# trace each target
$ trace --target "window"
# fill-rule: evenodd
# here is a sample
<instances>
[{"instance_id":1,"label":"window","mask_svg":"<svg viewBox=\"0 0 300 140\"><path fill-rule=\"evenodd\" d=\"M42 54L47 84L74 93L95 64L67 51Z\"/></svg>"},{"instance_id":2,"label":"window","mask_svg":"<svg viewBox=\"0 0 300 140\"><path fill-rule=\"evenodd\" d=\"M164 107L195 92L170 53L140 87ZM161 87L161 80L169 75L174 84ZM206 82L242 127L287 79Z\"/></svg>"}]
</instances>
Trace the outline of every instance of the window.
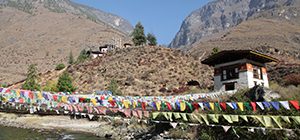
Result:
<instances>
[{"instance_id":1,"label":"window","mask_svg":"<svg viewBox=\"0 0 300 140\"><path fill-rule=\"evenodd\" d=\"M239 77L239 71L238 67L225 67L227 68L223 68L222 73L222 81L234 79L238 79Z\"/></svg>"},{"instance_id":2,"label":"window","mask_svg":"<svg viewBox=\"0 0 300 140\"><path fill-rule=\"evenodd\" d=\"M235 83L226 83L225 86L225 91L234 90L235 90Z\"/></svg>"},{"instance_id":3,"label":"window","mask_svg":"<svg viewBox=\"0 0 300 140\"><path fill-rule=\"evenodd\" d=\"M253 69L253 78L259 79L263 79L262 76L262 72L260 67L254 66Z\"/></svg>"}]
</instances>

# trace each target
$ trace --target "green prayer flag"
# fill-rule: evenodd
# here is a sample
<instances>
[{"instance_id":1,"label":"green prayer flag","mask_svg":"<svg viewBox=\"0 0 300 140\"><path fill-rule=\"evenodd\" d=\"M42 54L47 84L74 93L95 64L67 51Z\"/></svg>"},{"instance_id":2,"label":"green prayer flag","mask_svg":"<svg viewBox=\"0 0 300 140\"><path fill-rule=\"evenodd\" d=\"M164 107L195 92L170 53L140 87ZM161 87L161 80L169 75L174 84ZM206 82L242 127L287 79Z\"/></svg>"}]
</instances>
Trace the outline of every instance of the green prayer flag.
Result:
<instances>
[{"instance_id":1,"label":"green prayer flag","mask_svg":"<svg viewBox=\"0 0 300 140\"><path fill-rule=\"evenodd\" d=\"M222 110L218 102L215 103L216 108L220 111L222 111Z\"/></svg>"},{"instance_id":2,"label":"green prayer flag","mask_svg":"<svg viewBox=\"0 0 300 140\"><path fill-rule=\"evenodd\" d=\"M161 105L161 109L164 110L165 110L166 106L166 103L162 101Z\"/></svg>"},{"instance_id":3,"label":"green prayer flag","mask_svg":"<svg viewBox=\"0 0 300 140\"><path fill-rule=\"evenodd\" d=\"M247 110L252 110L252 107L251 107L249 102L244 102L244 106L245 106Z\"/></svg>"},{"instance_id":4,"label":"green prayer flag","mask_svg":"<svg viewBox=\"0 0 300 140\"><path fill-rule=\"evenodd\" d=\"M158 118L156 117L161 113L159 112L153 112L152 114L152 118L154 119Z\"/></svg>"},{"instance_id":5,"label":"green prayer flag","mask_svg":"<svg viewBox=\"0 0 300 140\"><path fill-rule=\"evenodd\" d=\"M275 123L276 123L278 127L282 129L282 126L280 121L280 117L278 116L271 116L271 117Z\"/></svg>"},{"instance_id":6,"label":"green prayer flag","mask_svg":"<svg viewBox=\"0 0 300 140\"><path fill-rule=\"evenodd\" d=\"M288 116L281 116L282 119L287 123L291 124L291 121L290 121Z\"/></svg>"},{"instance_id":7,"label":"green prayer flag","mask_svg":"<svg viewBox=\"0 0 300 140\"><path fill-rule=\"evenodd\" d=\"M176 119L177 119L181 118L179 113L178 112L174 112L173 114L175 118Z\"/></svg>"},{"instance_id":8,"label":"green prayer flag","mask_svg":"<svg viewBox=\"0 0 300 140\"><path fill-rule=\"evenodd\" d=\"M208 124L209 126L209 122L206 114L200 114L200 115L203 119L207 126Z\"/></svg>"},{"instance_id":9,"label":"green prayer flag","mask_svg":"<svg viewBox=\"0 0 300 140\"><path fill-rule=\"evenodd\" d=\"M217 115L215 114L208 114L209 118L215 123L219 123L219 120Z\"/></svg>"},{"instance_id":10,"label":"green prayer flag","mask_svg":"<svg viewBox=\"0 0 300 140\"><path fill-rule=\"evenodd\" d=\"M247 122L248 122L247 116L245 115L239 115L241 118Z\"/></svg>"},{"instance_id":11,"label":"green prayer flag","mask_svg":"<svg viewBox=\"0 0 300 140\"><path fill-rule=\"evenodd\" d=\"M238 115L230 115L233 122L239 122L239 120Z\"/></svg>"},{"instance_id":12,"label":"green prayer flag","mask_svg":"<svg viewBox=\"0 0 300 140\"><path fill-rule=\"evenodd\" d=\"M180 115L181 115L183 120L186 121L188 121L186 114L187 113L180 113Z\"/></svg>"},{"instance_id":13,"label":"green prayer flag","mask_svg":"<svg viewBox=\"0 0 300 140\"><path fill-rule=\"evenodd\" d=\"M192 112L193 109L192 104L188 102L186 102L187 105Z\"/></svg>"},{"instance_id":14,"label":"green prayer flag","mask_svg":"<svg viewBox=\"0 0 300 140\"><path fill-rule=\"evenodd\" d=\"M223 114L224 119L228 121L229 123L233 123L233 122L230 116L228 115Z\"/></svg>"}]
</instances>

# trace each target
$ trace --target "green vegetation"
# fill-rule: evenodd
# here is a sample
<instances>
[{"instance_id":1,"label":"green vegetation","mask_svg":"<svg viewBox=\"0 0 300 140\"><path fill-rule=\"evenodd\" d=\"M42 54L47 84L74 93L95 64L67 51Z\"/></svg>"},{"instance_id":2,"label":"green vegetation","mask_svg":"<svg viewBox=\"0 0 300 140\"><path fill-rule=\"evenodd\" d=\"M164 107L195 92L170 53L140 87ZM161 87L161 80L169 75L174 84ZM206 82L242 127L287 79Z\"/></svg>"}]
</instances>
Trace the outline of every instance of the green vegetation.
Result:
<instances>
[{"instance_id":1,"label":"green vegetation","mask_svg":"<svg viewBox=\"0 0 300 140\"><path fill-rule=\"evenodd\" d=\"M89 59L89 55L88 55L86 50L84 48L80 53L76 61L77 64L84 62L84 61Z\"/></svg>"},{"instance_id":2,"label":"green vegetation","mask_svg":"<svg viewBox=\"0 0 300 140\"><path fill-rule=\"evenodd\" d=\"M57 81L51 80L52 81L47 81L46 85L42 88L44 92L45 91L58 92L59 91L57 87Z\"/></svg>"},{"instance_id":3,"label":"green vegetation","mask_svg":"<svg viewBox=\"0 0 300 140\"><path fill-rule=\"evenodd\" d=\"M157 40L154 34L148 33L147 36L148 45L154 46L157 45Z\"/></svg>"},{"instance_id":4,"label":"green vegetation","mask_svg":"<svg viewBox=\"0 0 300 140\"><path fill-rule=\"evenodd\" d=\"M212 49L212 53L210 54L215 54L219 52L219 48L217 47L215 47Z\"/></svg>"},{"instance_id":5,"label":"green vegetation","mask_svg":"<svg viewBox=\"0 0 300 140\"><path fill-rule=\"evenodd\" d=\"M72 51L70 51L68 62L71 66L74 62L74 59Z\"/></svg>"},{"instance_id":6,"label":"green vegetation","mask_svg":"<svg viewBox=\"0 0 300 140\"><path fill-rule=\"evenodd\" d=\"M27 76L26 80L22 87L23 89L35 91L33 90L40 90L40 85L38 83L37 69L37 65L35 64L31 64L33 65L30 65L28 69Z\"/></svg>"},{"instance_id":7,"label":"green vegetation","mask_svg":"<svg viewBox=\"0 0 300 140\"><path fill-rule=\"evenodd\" d=\"M56 66L55 70L61 70L65 68L65 65L62 63L61 63L57 65Z\"/></svg>"},{"instance_id":8,"label":"green vegetation","mask_svg":"<svg viewBox=\"0 0 300 140\"><path fill-rule=\"evenodd\" d=\"M7 83L0 83L0 87L6 88L8 85Z\"/></svg>"},{"instance_id":9,"label":"green vegetation","mask_svg":"<svg viewBox=\"0 0 300 140\"><path fill-rule=\"evenodd\" d=\"M114 95L121 95L121 92L118 88L118 84L116 80L114 79L113 78L110 82L109 87L108 86L109 92L110 90L113 94Z\"/></svg>"},{"instance_id":10,"label":"green vegetation","mask_svg":"<svg viewBox=\"0 0 300 140\"><path fill-rule=\"evenodd\" d=\"M27 1L7 1L7 6L17 8L19 10L23 11L27 13L32 14L32 9L34 8L32 3Z\"/></svg>"},{"instance_id":11,"label":"green vegetation","mask_svg":"<svg viewBox=\"0 0 300 140\"><path fill-rule=\"evenodd\" d=\"M57 86L58 91L65 92L72 92L76 90L77 89L73 86L72 82L72 79L70 75L68 74L70 73L65 72L59 77L58 81Z\"/></svg>"},{"instance_id":12,"label":"green vegetation","mask_svg":"<svg viewBox=\"0 0 300 140\"><path fill-rule=\"evenodd\" d=\"M144 32L144 28L142 24L140 23L142 22L138 22L135 26L135 27L131 35L132 35L132 40L135 46L138 46L146 44L146 38Z\"/></svg>"}]
</instances>

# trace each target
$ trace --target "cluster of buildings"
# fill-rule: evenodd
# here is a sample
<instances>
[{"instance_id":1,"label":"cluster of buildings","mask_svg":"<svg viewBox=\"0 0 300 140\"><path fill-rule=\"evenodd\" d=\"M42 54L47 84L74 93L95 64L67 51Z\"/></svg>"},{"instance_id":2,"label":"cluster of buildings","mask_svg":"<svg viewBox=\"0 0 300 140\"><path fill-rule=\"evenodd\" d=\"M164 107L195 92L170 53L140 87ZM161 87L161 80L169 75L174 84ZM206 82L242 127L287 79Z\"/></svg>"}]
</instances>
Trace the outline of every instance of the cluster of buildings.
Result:
<instances>
[{"instance_id":1,"label":"cluster of buildings","mask_svg":"<svg viewBox=\"0 0 300 140\"><path fill-rule=\"evenodd\" d=\"M119 47L115 45L110 44L106 44L99 47L98 46L98 50L93 50L91 49L87 51L87 53L92 59L103 56L104 55L109 51L113 50L117 48L127 48L132 46L132 44L128 43L124 43L122 47ZM93 48L95 48L94 46Z\"/></svg>"}]
</instances>

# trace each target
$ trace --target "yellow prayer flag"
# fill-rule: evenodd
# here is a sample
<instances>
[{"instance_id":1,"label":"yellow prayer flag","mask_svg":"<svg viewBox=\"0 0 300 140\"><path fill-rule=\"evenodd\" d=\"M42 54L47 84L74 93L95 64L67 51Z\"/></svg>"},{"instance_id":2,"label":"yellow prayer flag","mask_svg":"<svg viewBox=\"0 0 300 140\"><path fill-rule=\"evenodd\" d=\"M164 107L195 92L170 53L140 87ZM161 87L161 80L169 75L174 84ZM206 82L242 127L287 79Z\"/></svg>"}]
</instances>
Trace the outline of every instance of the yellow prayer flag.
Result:
<instances>
[{"instance_id":1,"label":"yellow prayer flag","mask_svg":"<svg viewBox=\"0 0 300 140\"><path fill-rule=\"evenodd\" d=\"M209 125L209 122L207 116L208 115L202 114L199 115L203 118L204 122L205 120L206 125Z\"/></svg>"},{"instance_id":2,"label":"yellow prayer flag","mask_svg":"<svg viewBox=\"0 0 300 140\"><path fill-rule=\"evenodd\" d=\"M157 101L156 104L157 110L159 111L161 107L161 103Z\"/></svg>"},{"instance_id":3,"label":"yellow prayer flag","mask_svg":"<svg viewBox=\"0 0 300 140\"><path fill-rule=\"evenodd\" d=\"M181 115L183 120L186 121L188 121L186 114L187 113L180 113L180 115Z\"/></svg>"},{"instance_id":4,"label":"yellow prayer flag","mask_svg":"<svg viewBox=\"0 0 300 140\"><path fill-rule=\"evenodd\" d=\"M238 115L230 115L231 118L233 122L239 122L239 120Z\"/></svg>"},{"instance_id":5,"label":"yellow prayer flag","mask_svg":"<svg viewBox=\"0 0 300 140\"><path fill-rule=\"evenodd\" d=\"M161 113L159 112L153 112L152 114L152 118L154 119L158 118L156 117Z\"/></svg>"},{"instance_id":6,"label":"yellow prayer flag","mask_svg":"<svg viewBox=\"0 0 300 140\"><path fill-rule=\"evenodd\" d=\"M244 107L243 102L239 102L237 103L239 108L240 108L241 111L244 111Z\"/></svg>"},{"instance_id":7,"label":"yellow prayer flag","mask_svg":"<svg viewBox=\"0 0 300 140\"><path fill-rule=\"evenodd\" d=\"M186 105L184 101L181 101L180 104L180 111L185 111L186 107Z\"/></svg>"},{"instance_id":8,"label":"yellow prayer flag","mask_svg":"<svg viewBox=\"0 0 300 140\"><path fill-rule=\"evenodd\" d=\"M208 114L209 117L213 122L218 123L219 123L218 117L216 117L216 114Z\"/></svg>"},{"instance_id":9,"label":"yellow prayer flag","mask_svg":"<svg viewBox=\"0 0 300 140\"><path fill-rule=\"evenodd\" d=\"M214 105L215 104L210 102L209 104L211 109L214 110L215 109Z\"/></svg>"}]
</instances>

